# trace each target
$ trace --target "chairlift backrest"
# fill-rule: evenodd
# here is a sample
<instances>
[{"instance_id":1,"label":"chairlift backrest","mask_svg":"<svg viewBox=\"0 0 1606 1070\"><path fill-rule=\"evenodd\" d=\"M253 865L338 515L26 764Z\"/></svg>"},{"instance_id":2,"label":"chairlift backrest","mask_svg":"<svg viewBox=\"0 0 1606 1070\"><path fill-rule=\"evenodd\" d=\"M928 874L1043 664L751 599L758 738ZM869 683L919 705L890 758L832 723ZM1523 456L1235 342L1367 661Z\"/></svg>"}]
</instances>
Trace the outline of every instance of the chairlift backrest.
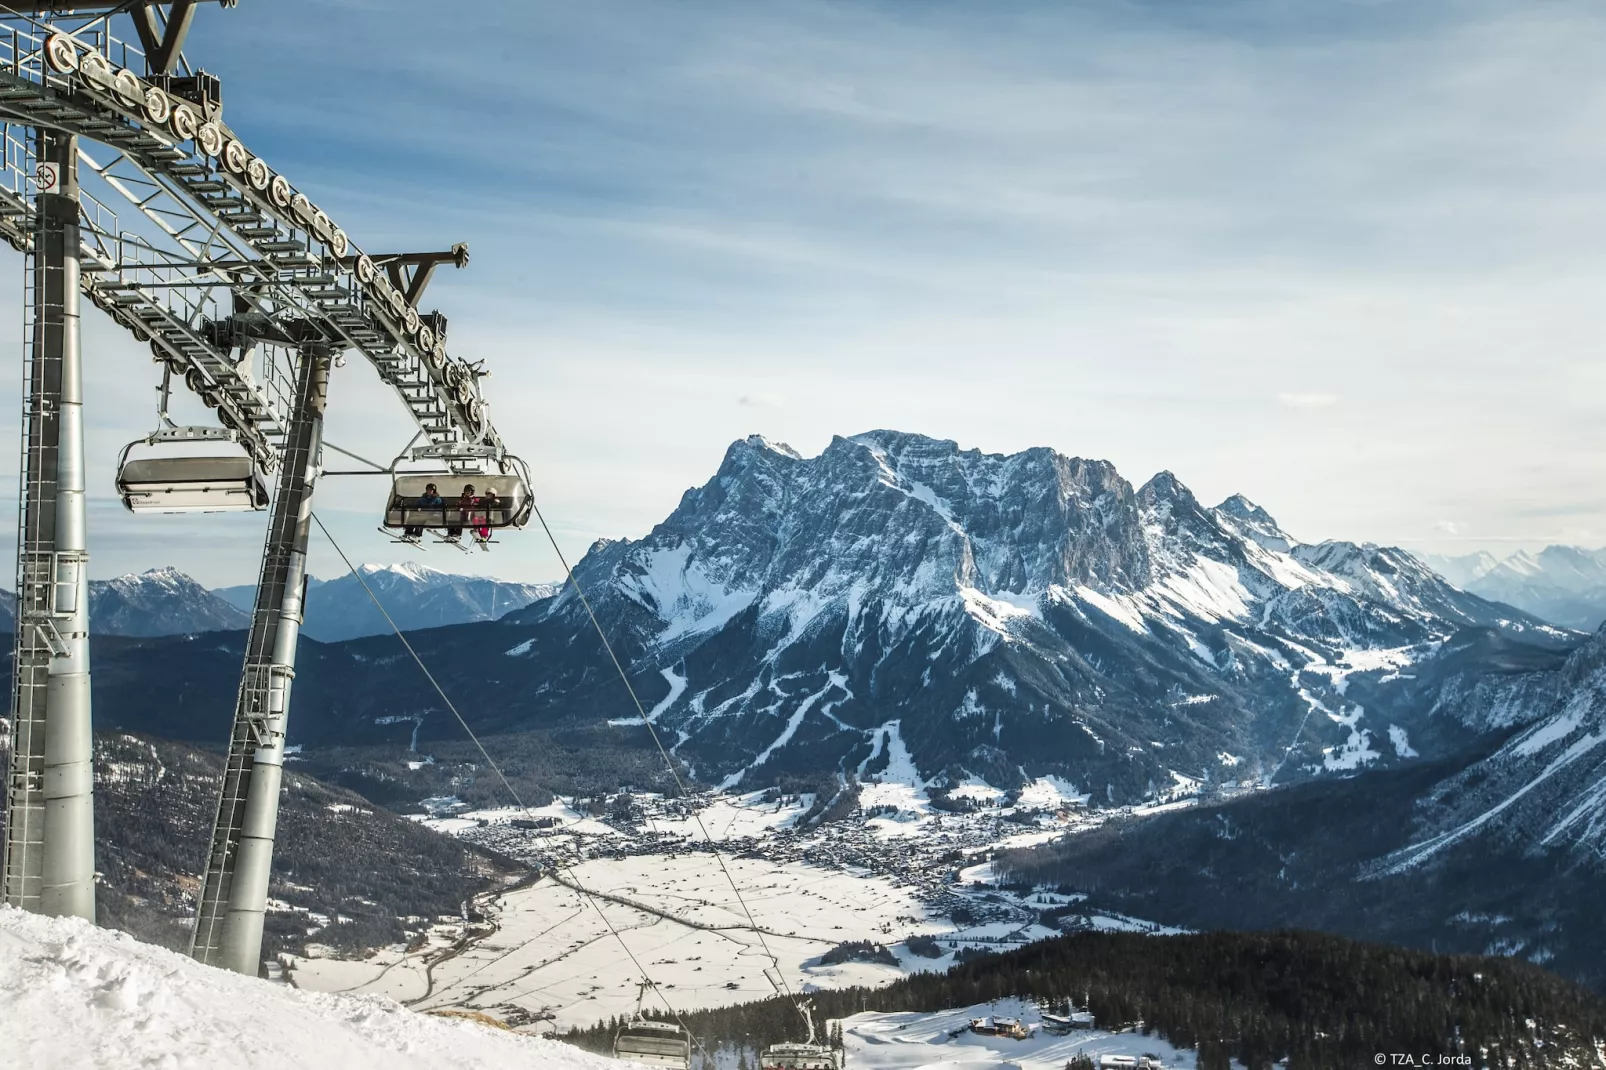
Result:
<instances>
[{"instance_id":1,"label":"chairlift backrest","mask_svg":"<svg viewBox=\"0 0 1606 1070\"><path fill-rule=\"evenodd\" d=\"M517 474L453 473L408 474L395 476L385 511L384 526L388 528L457 528L481 526L490 528L521 527L528 521L533 506L529 489L522 476ZM439 504L425 502L425 491L433 483ZM474 487L470 503L462 502L466 486ZM496 499L495 506L488 502L493 491Z\"/></svg>"},{"instance_id":2,"label":"chairlift backrest","mask_svg":"<svg viewBox=\"0 0 1606 1070\"><path fill-rule=\"evenodd\" d=\"M115 479L118 492L129 511L171 513L248 511L265 509L269 502L267 483L261 471L250 456L236 455L155 457L124 460Z\"/></svg>"}]
</instances>

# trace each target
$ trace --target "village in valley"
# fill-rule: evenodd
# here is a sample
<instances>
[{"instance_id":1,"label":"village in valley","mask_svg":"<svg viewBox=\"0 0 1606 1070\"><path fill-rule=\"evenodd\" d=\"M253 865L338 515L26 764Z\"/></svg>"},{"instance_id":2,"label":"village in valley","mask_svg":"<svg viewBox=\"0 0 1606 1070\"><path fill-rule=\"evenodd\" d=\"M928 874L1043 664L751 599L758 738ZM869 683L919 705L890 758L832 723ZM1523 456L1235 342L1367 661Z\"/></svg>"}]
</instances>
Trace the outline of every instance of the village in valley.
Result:
<instances>
[{"instance_id":1,"label":"village in valley","mask_svg":"<svg viewBox=\"0 0 1606 1070\"><path fill-rule=\"evenodd\" d=\"M423 1011L483 1013L523 1031L557 1033L631 1015L640 998L633 968L609 930L626 934L637 958L680 1012L767 999L778 992L772 967L799 993L861 986L875 988L913 974L945 971L979 954L1017 948L1071 931L1172 932L1152 923L1090 908L1079 893L1013 884L997 869L999 851L1038 844L1109 819L1064 784L1048 778L1007 793L980 783L961 785L935 798L917 780L888 778L858 786L858 805L835 820L820 821L816 797L773 790L672 799L642 792L553 801L543 807L470 810L453 798L427 799L419 822L532 868L539 875L482 895L458 917L417 918L406 943L349 954L309 943L306 955L281 955L279 974L304 989L384 994ZM952 1048L965 1066L1011 1065L1058 1070L1082 1054L1109 1067L1185 1067L1192 1063L1131 1023L1100 1030L1086 1009L1006 1001L931 1015L865 1013L830 1023L852 1065L890 1069L930 1062L929 1044ZM1190 805L1182 796L1155 806Z\"/></svg>"}]
</instances>

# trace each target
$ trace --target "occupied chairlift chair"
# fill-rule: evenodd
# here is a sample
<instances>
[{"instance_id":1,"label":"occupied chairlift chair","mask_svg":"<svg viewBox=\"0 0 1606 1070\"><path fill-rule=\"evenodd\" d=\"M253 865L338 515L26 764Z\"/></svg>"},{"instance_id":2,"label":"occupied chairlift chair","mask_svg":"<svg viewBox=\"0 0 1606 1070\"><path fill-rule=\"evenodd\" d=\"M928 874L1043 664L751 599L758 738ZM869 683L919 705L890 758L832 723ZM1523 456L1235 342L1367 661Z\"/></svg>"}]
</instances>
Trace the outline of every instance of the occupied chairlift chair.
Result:
<instances>
[{"instance_id":1,"label":"occupied chairlift chair","mask_svg":"<svg viewBox=\"0 0 1606 1070\"><path fill-rule=\"evenodd\" d=\"M613 1052L615 1058L655 1066L673 1067L679 1070L690 1070L691 1041L685 1030L678 1024L644 1018L641 1013L642 1002L647 989L653 986L651 981L638 982L638 1001L632 1018L620 1028L614 1039Z\"/></svg>"},{"instance_id":2,"label":"occupied chairlift chair","mask_svg":"<svg viewBox=\"0 0 1606 1070\"><path fill-rule=\"evenodd\" d=\"M191 443L224 442L238 445L241 437L234 431L222 428L175 426L167 414L171 371L164 371L156 431L125 446L119 458L115 486L126 508L135 513L179 513L253 511L266 509L270 499L266 477L255 459L244 451L222 455L174 454L129 458L135 447L159 448Z\"/></svg>"},{"instance_id":3,"label":"occupied chairlift chair","mask_svg":"<svg viewBox=\"0 0 1606 1070\"><path fill-rule=\"evenodd\" d=\"M534 509L527 472L522 460L506 454L499 459L500 472L453 471L448 468L424 472L395 472L403 457L392 464L392 486L385 510L381 530L397 541L418 545L419 539L406 533L409 529L435 532L438 542L466 549L460 541L464 529L484 528L493 531L504 528L523 528ZM419 504L429 484L434 484L442 501L438 506ZM461 504L463 489L471 484L475 489L471 506ZM494 492L498 501L494 507L485 504L490 492ZM492 538L475 539L482 549L488 549ZM421 451L413 451L414 460Z\"/></svg>"}]
</instances>

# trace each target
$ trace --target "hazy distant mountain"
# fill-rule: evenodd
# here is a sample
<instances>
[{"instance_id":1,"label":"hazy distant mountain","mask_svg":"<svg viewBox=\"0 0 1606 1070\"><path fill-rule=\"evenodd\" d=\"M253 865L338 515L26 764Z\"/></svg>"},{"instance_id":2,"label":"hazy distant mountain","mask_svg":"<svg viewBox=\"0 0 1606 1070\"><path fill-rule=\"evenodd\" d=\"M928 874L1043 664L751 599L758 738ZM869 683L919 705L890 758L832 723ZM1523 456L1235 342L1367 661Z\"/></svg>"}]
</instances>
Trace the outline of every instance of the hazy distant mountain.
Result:
<instances>
[{"instance_id":1,"label":"hazy distant mountain","mask_svg":"<svg viewBox=\"0 0 1606 1070\"><path fill-rule=\"evenodd\" d=\"M555 585L513 583L485 577L452 574L414 563L358 566L365 580L397 625L408 630L492 620L554 593ZM391 628L357 579L349 573L334 580L310 582L304 635L325 642L389 633ZM249 613L255 593L254 584L219 589L213 593Z\"/></svg>"},{"instance_id":2,"label":"hazy distant mountain","mask_svg":"<svg viewBox=\"0 0 1606 1070\"><path fill-rule=\"evenodd\" d=\"M1553 545L1535 555L1522 550L1502 560L1484 552L1463 556L1417 555L1426 563L1461 589L1510 605L1557 624L1592 632L1606 619L1606 549L1595 550Z\"/></svg>"},{"instance_id":3,"label":"hazy distant mountain","mask_svg":"<svg viewBox=\"0 0 1606 1070\"><path fill-rule=\"evenodd\" d=\"M207 590L187 575L171 567L162 567L105 581L93 581L90 585L91 631L95 633L134 636L152 636L238 629L248 625L249 615Z\"/></svg>"},{"instance_id":4,"label":"hazy distant mountain","mask_svg":"<svg viewBox=\"0 0 1606 1070\"><path fill-rule=\"evenodd\" d=\"M90 581L90 627L93 634L144 637L187 634L245 628L250 616L173 567L162 567L105 581ZM14 627L15 595L10 591L0 592L0 624L7 632Z\"/></svg>"}]
</instances>

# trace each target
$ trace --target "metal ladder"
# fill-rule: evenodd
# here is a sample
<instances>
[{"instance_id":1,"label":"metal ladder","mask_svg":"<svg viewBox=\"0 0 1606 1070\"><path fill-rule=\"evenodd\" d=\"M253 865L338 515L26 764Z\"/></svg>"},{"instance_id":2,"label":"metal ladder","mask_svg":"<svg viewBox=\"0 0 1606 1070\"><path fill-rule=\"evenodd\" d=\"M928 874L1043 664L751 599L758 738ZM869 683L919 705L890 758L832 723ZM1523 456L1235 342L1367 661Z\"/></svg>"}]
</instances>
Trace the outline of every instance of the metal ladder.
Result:
<instances>
[{"instance_id":1,"label":"metal ladder","mask_svg":"<svg viewBox=\"0 0 1606 1070\"><path fill-rule=\"evenodd\" d=\"M6 787L6 837L4 857L3 894L5 903L31 911L40 910L44 832L44 715L50 648L40 651L31 621L37 616L35 605L24 606L38 591L29 574L41 551L25 507L19 508L16 625L12 698L12 752ZM37 477L44 469L30 404L25 397L22 418L21 477L24 481L22 501L38 500L48 491L54 499L54 482L47 488ZM23 334L24 384L30 384L35 380L34 307L36 283L34 258L31 254L24 258Z\"/></svg>"}]
</instances>

